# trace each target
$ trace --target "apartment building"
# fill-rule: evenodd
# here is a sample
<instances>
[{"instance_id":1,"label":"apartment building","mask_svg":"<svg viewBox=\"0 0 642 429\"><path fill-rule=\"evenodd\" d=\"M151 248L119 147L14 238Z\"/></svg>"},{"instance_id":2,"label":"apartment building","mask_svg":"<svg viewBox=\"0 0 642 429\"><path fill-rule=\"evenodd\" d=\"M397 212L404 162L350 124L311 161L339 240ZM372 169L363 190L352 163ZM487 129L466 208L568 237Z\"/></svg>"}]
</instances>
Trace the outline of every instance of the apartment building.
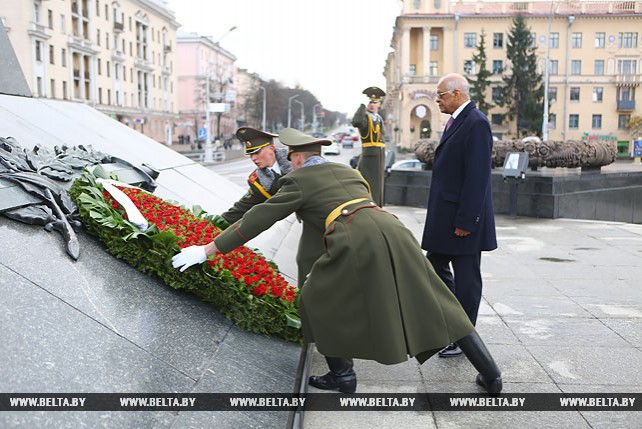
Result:
<instances>
[{"instance_id":1,"label":"apartment building","mask_svg":"<svg viewBox=\"0 0 642 429\"><path fill-rule=\"evenodd\" d=\"M626 128L629 117L642 115L642 110L635 98L642 80L642 1L479 1L403 0L401 15L397 17L385 70L388 94L383 105L388 113L394 143L410 149L419 138L439 138L448 118L440 112L435 100L437 82L442 75L453 71L475 78L476 69L472 59L478 48L482 31L486 34L487 69L493 72L486 99L494 104L501 84L502 71L509 72L511 66L506 56L508 36L516 14L522 14L532 34L538 60L538 70L544 77L548 57L549 70L547 82L549 105L547 134L549 140L617 140L620 153L628 152L631 138ZM507 109L495 106L488 113L494 135L501 139L514 139L515 125L502 118Z\"/></svg>"},{"instance_id":2,"label":"apartment building","mask_svg":"<svg viewBox=\"0 0 642 429\"><path fill-rule=\"evenodd\" d=\"M171 144L177 104L175 68L175 48L176 30L179 26L164 0L0 0L0 14L20 64L34 96L85 103L93 106L104 113L160 142Z\"/></svg>"},{"instance_id":3,"label":"apartment building","mask_svg":"<svg viewBox=\"0 0 642 429\"><path fill-rule=\"evenodd\" d=\"M197 139L204 142L208 133L212 140L219 138L221 143L232 138L237 128L235 103L236 99L235 81L236 75L235 56L223 48L209 36L204 36L194 33L184 33L179 31L177 35L177 68L178 96L178 114L179 118L177 132L181 142L193 142Z\"/></svg>"}]
</instances>

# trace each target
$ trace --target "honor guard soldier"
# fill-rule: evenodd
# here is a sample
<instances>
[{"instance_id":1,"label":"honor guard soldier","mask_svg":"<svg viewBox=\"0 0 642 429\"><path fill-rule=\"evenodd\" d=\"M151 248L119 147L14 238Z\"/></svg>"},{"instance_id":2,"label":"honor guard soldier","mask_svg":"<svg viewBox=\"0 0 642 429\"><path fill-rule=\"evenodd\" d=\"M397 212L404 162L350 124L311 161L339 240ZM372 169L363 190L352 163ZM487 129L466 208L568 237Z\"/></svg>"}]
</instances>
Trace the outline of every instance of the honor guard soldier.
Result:
<instances>
[{"instance_id":1,"label":"honor guard soldier","mask_svg":"<svg viewBox=\"0 0 642 429\"><path fill-rule=\"evenodd\" d=\"M248 127L240 127L236 133L237 138L244 144L245 154L250 156L257 168L250 175L247 180L249 187L247 193L232 206L229 210L215 218L214 223L221 229L225 229L231 224L237 221L253 206L264 202L277 192L279 188L278 180L293 169L287 157L287 150L274 148L274 139L277 135Z\"/></svg>"},{"instance_id":2,"label":"honor guard soldier","mask_svg":"<svg viewBox=\"0 0 642 429\"><path fill-rule=\"evenodd\" d=\"M353 358L374 360L384 364L398 364L413 356L422 363L449 343L456 341L479 373L475 381L493 396L502 390L501 372L455 297L437 275L411 232L394 216L373 203L367 183L359 173L345 165L328 161L321 156L321 146L331 144L330 140L314 138L290 127L280 131L279 140L289 148L293 172L282 178L280 190L264 203L256 205L237 222L206 245L186 247L172 258L173 266L183 271L218 252L227 253L255 237L293 212L304 223L297 253L299 296L299 309L305 341L316 344L317 350L325 356L329 369L328 374L310 377L309 384L320 389L354 393L357 387L357 378L353 366Z\"/></svg>"},{"instance_id":3,"label":"honor guard soldier","mask_svg":"<svg viewBox=\"0 0 642 429\"><path fill-rule=\"evenodd\" d=\"M369 99L368 106L361 104L354 115L352 121L352 125L358 129L360 134L362 145L361 155L358 163L357 168L370 185L372 196L376 204L381 207L383 206L384 179L385 161L385 143L383 142L384 126L383 118L378 113L381 101L385 95L384 91L377 87L368 87L363 92Z\"/></svg>"}]
</instances>

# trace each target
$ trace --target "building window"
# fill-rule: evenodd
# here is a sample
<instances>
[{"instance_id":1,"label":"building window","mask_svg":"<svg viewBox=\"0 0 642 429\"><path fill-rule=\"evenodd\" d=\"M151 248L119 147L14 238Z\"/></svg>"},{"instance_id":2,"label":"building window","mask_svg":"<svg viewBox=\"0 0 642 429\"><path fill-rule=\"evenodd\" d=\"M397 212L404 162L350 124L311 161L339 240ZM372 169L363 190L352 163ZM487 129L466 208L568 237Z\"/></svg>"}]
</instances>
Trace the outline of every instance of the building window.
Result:
<instances>
[{"instance_id":1,"label":"building window","mask_svg":"<svg viewBox=\"0 0 642 429\"><path fill-rule=\"evenodd\" d=\"M502 49L503 47L503 33L493 33L493 48Z\"/></svg>"},{"instance_id":2,"label":"building window","mask_svg":"<svg viewBox=\"0 0 642 429\"><path fill-rule=\"evenodd\" d=\"M55 81L54 79L50 79L50 90L51 98L56 98L55 85Z\"/></svg>"},{"instance_id":3,"label":"building window","mask_svg":"<svg viewBox=\"0 0 642 429\"><path fill-rule=\"evenodd\" d=\"M552 48L559 48L559 33L555 32L556 33L550 33L549 38L549 47Z\"/></svg>"},{"instance_id":4,"label":"building window","mask_svg":"<svg viewBox=\"0 0 642 429\"><path fill-rule=\"evenodd\" d=\"M622 75L635 74L636 74L636 60L618 60L617 63L617 73Z\"/></svg>"},{"instance_id":5,"label":"building window","mask_svg":"<svg viewBox=\"0 0 642 429\"><path fill-rule=\"evenodd\" d=\"M102 104L102 89L100 86L98 89L98 100L99 104Z\"/></svg>"},{"instance_id":6,"label":"building window","mask_svg":"<svg viewBox=\"0 0 642 429\"><path fill-rule=\"evenodd\" d=\"M537 37L536 32L531 32L530 37L531 35L531 47L534 49L538 48L537 47Z\"/></svg>"},{"instance_id":7,"label":"building window","mask_svg":"<svg viewBox=\"0 0 642 429\"><path fill-rule=\"evenodd\" d=\"M501 60L493 60L492 66L493 68L493 74L501 74L503 70L503 61Z\"/></svg>"},{"instance_id":8,"label":"building window","mask_svg":"<svg viewBox=\"0 0 642 429\"><path fill-rule=\"evenodd\" d=\"M492 114L491 117L491 123L494 125L500 125L502 124L503 116L504 115L498 114Z\"/></svg>"},{"instance_id":9,"label":"building window","mask_svg":"<svg viewBox=\"0 0 642 429\"><path fill-rule=\"evenodd\" d=\"M45 94L43 94L42 82L42 77L37 77L36 92L37 92L36 96L41 97Z\"/></svg>"},{"instance_id":10,"label":"building window","mask_svg":"<svg viewBox=\"0 0 642 429\"><path fill-rule=\"evenodd\" d=\"M476 46L476 33L464 33L464 47L467 48L475 48Z\"/></svg>"},{"instance_id":11,"label":"building window","mask_svg":"<svg viewBox=\"0 0 642 429\"><path fill-rule=\"evenodd\" d=\"M40 41L36 41L35 44L35 52L36 60L38 61L42 61L42 42Z\"/></svg>"},{"instance_id":12,"label":"building window","mask_svg":"<svg viewBox=\"0 0 642 429\"><path fill-rule=\"evenodd\" d=\"M578 129L579 127L579 115L577 114L570 114L569 117L569 128L574 129Z\"/></svg>"},{"instance_id":13,"label":"building window","mask_svg":"<svg viewBox=\"0 0 642 429\"><path fill-rule=\"evenodd\" d=\"M595 48L604 48L605 46L605 33L603 32L598 32L596 33L595 34Z\"/></svg>"},{"instance_id":14,"label":"building window","mask_svg":"<svg viewBox=\"0 0 642 429\"><path fill-rule=\"evenodd\" d=\"M101 60L99 57L97 60L97 73L98 75L102 75L102 71Z\"/></svg>"},{"instance_id":15,"label":"building window","mask_svg":"<svg viewBox=\"0 0 642 429\"><path fill-rule=\"evenodd\" d=\"M136 57L143 60L148 60L148 45L147 41L148 33L148 26L147 26L140 22L136 22L136 45L137 49L136 53Z\"/></svg>"},{"instance_id":16,"label":"building window","mask_svg":"<svg viewBox=\"0 0 642 429\"><path fill-rule=\"evenodd\" d=\"M61 65L64 67L66 67L67 63L66 58L66 49L64 48L62 48L61 53Z\"/></svg>"},{"instance_id":17,"label":"building window","mask_svg":"<svg viewBox=\"0 0 642 429\"><path fill-rule=\"evenodd\" d=\"M439 49L439 39L438 35L430 35L430 49L431 51L435 51Z\"/></svg>"},{"instance_id":18,"label":"building window","mask_svg":"<svg viewBox=\"0 0 642 429\"><path fill-rule=\"evenodd\" d=\"M49 45L49 60L51 65L55 64L54 58L55 56L54 49L53 45Z\"/></svg>"},{"instance_id":19,"label":"building window","mask_svg":"<svg viewBox=\"0 0 642 429\"><path fill-rule=\"evenodd\" d=\"M53 14L52 10L48 10L48 28L52 30L53 30Z\"/></svg>"},{"instance_id":20,"label":"building window","mask_svg":"<svg viewBox=\"0 0 642 429\"><path fill-rule=\"evenodd\" d=\"M500 99L501 101L502 88L500 87L492 87L492 101L495 103L499 103Z\"/></svg>"},{"instance_id":21,"label":"building window","mask_svg":"<svg viewBox=\"0 0 642 429\"><path fill-rule=\"evenodd\" d=\"M552 113L550 113L548 119L548 128L551 129L556 129L556 114Z\"/></svg>"},{"instance_id":22,"label":"building window","mask_svg":"<svg viewBox=\"0 0 642 429\"><path fill-rule=\"evenodd\" d=\"M552 102L557 100L557 87L549 87L548 90L548 98L549 102Z\"/></svg>"},{"instance_id":23,"label":"building window","mask_svg":"<svg viewBox=\"0 0 642 429\"><path fill-rule=\"evenodd\" d=\"M110 77L110 68L111 66L110 61L107 61L106 64L106 73L107 77Z\"/></svg>"},{"instance_id":24,"label":"building window","mask_svg":"<svg viewBox=\"0 0 642 429\"><path fill-rule=\"evenodd\" d=\"M579 101L580 99L580 88L578 87L571 87L570 90L570 101Z\"/></svg>"},{"instance_id":25,"label":"building window","mask_svg":"<svg viewBox=\"0 0 642 429\"><path fill-rule=\"evenodd\" d=\"M415 9L420 9L421 5L421 0L414 0L414 5Z\"/></svg>"},{"instance_id":26,"label":"building window","mask_svg":"<svg viewBox=\"0 0 642 429\"><path fill-rule=\"evenodd\" d=\"M594 74L597 75L604 75L604 60L595 60L594 65Z\"/></svg>"},{"instance_id":27,"label":"building window","mask_svg":"<svg viewBox=\"0 0 642 429\"><path fill-rule=\"evenodd\" d=\"M592 129L601 129L602 127L602 115L600 114L593 114L592 117Z\"/></svg>"},{"instance_id":28,"label":"building window","mask_svg":"<svg viewBox=\"0 0 642 429\"><path fill-rule=\"evenodd\" d=\"M434 76L439 74L438 71L438 62L436 61L431 61L430 64L430 75Z\"/></svg>"},{"instance_id":29,"label":"building window","mask_svg":"<svg viewBox=\"0 0 642 429\"><path fill-rule=\"evenodd\" d=\"M62 85L63 95L63 99L68 99L68 89L67 82L65 81L63 81Z\"/></svg>"},{"instance_id":30,"label":"building window","mask_svg":"<svg viewBox=\"0 0 642 429\"><path fill-rule=\"evenodd\" d=\"M630 115L626 114L619 114L618 117L618 129L625 129L629 126L628 125L630 119Z\"/></svg>"},{"instance_id":31,"label":"building window","mask_svg":"<svg viewBox=\"0 0 642 429\"><path fill-rule=\"evenodd\" d=\"M558 73L558 60L550 60L549 63L549 69L550 67L549 74L552 75L557 75Z\"/></svg>"},{"instance_id":32,"label":"building window","mask_svg":"<svg viewBox=\"0 0 642 429\"><path fill-rule=\"evenodd\" d=\"M471 60L465 60L463 66L464 74L469 75L473 74L475 73L474 68L474 62Z\"/></svg>"},{"instance_id":33,"label":"building window","mask_svg":"<svg viewBox=\"0 0 642 429\"><path fill-rule=\"evenodd\" d=\"M416 74L416 65L414 64L409 64L409 75L411 76L415 76Z\"/></svg>"},{"instance_id":34,"label":"building window","mask_svg":"<svg viewBox=\"0 0 642 429\"><path fill-rule=\"evenodd\" d=\"M582 33L577 32L573 32L575 33L572 33L572 42L571 44L572 48L578 49L582 48Z\"/></svg>"},{"instance_id":35,"label":"building window","mask_svg":"<svg viewBox=\"0 0 642 429\"><path fill-rule=\"evenodd\" d=\"M100 29L97 29L97 31L96 42L98 46L101 46L101 36Z\"/></svg>"},{"instance_id":36,"label":"building window","mask_svg":"<svg viewBox=\"0 0 642 429\"><path fill-rule=\"evenodd\" d=\"M66 22L65 15L61 14L60 17L60 26L61 32L62 34L66 34Z\"/></svg>"},{"instance_id":37,"label":"building window","mask_svg":"<svg viewBox=\"0 0 642 429\"><path fill-rule=\"evenodd\" d=\"M594 87L593 90L593 102L602 102L603 100L603 87Z\"/></svg>"},{"instance_id":38,"label":"building window","mask_svg":"<svg viewBox=\"0 0 642 429\"><path fill-rule=\"evenodd\" d=\"M637 48L638 44L638 32L620 32L618 38L618 48Z\"/></svg>"},{"instance_id":39,"label":"building window","mask_svg":"<svg viewBox=\"0 0 642 429\"><path fill-rule=\"evenodd\" d=\"M100 7L99 0L96 0L96 16L99 17L100 15Z\"/></svg>"},{"instance_id":40,"label":"building window","mask_svg":"<svg viewBox=\"0 0 642 429\"><path fill-rule=\"evenodd\" d=\"M581 73L581 60L572 60L571 63L571 74L574 75L580 75Z\"/></svg>"}]
</instances>

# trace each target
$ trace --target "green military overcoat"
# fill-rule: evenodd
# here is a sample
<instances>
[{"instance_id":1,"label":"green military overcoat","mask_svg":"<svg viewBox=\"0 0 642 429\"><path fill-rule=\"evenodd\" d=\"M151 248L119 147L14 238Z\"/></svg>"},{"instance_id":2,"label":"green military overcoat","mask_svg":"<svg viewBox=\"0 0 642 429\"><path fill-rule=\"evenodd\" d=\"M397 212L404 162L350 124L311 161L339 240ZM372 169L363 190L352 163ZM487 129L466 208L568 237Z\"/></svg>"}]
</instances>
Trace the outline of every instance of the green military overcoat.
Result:
<instances>
[{"instance_id":1,"label":"green military overcoat","mask_svg":"<svg viewBox=\"0 0 642 429\"><path fill-rule=\"evenodd\" d=\"M414 356L422 362L443 347L471 333L474 329L457 300L435 273L411 232L393 215L376 206L371 199L366 182L356 171L344 165L329 162L300 168L281 179L281 189L269 200L250 209L242 218L215 239L218 249L225 254L256 236L276 222L295 212L303 222L304 232L300 241L297 262L299 266L299 282L303 284L300 297L300 312L305 340L315 343L320 353L334 357L371 359L385 364L396 364ZM335 220L330 214L343 204Z\"/></svg>"},{"instance_id":2,"label":"green military overcoat","mask_svg":"<svg viewBox=\"0 0 642 429\"><path fill-rule=\"evenodd\" d=\"M372 196L376 204L383 208L384 198L385 151L385 145L383 142L384 125L381 116L377 114L374 115L366 111L365 105L361 104L357 111L353 116L352 125L359 129L362 147L361 154L357 168L370 185Z\"/></svg>"}]
</instances>

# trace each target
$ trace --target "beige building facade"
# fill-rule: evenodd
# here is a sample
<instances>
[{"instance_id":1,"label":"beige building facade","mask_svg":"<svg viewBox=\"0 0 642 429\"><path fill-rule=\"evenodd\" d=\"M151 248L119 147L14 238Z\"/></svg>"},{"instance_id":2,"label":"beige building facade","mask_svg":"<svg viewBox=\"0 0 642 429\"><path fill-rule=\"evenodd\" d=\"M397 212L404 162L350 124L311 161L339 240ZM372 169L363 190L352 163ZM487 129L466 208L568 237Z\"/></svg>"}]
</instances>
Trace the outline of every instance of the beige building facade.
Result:
<instances>
[{"instance_id":1,"label":"beige building facade","mask_svg":"<svg viewBox=\"0 0 642 429\"><path fill-rule=\"evenodd\" d=\"M176 30L179 26L164 0L0 0L0 14L25 76L34 96L85 103L93 106L106 114L160 142L171 144L173 125L176 119L177 100L176 75L174 71Z\"/></svg>"},{"instance_id":2,"label":"beige building facade","mask_svg":"<svg viewBox=\"0 0 642 429\"><path fill-rule=\"evenodd\" d=\"M404 0L401 15L397 17L391 43L393 51L389 54L384 72L387 82L387 95L384 104L392 132L392 141L400 147L412 148L419 138L439 139L448 117L440 112L435 100L437 82L444 74L455 72L475 78L476 66L472 59L484 31L487 60L486 67L492 74L486 100L495 105L488 113L494 135L501 139L515 139L515 124L501 118L506 110L493 102L502 83L502 71L509 73L511 65L506 56L508 37L515 16L522 13L532 34L538 60L538 71L546 78L546 65L548 57L548 80L546 84L549 103L548 128L541 131L550 140L576 140L589 139L616 140L621 153L628 151L631 138L626 128L629 117L642 115L642 107L636 101L642 80L642 1L478 1Z\"/></svg>"}]
</instances>

